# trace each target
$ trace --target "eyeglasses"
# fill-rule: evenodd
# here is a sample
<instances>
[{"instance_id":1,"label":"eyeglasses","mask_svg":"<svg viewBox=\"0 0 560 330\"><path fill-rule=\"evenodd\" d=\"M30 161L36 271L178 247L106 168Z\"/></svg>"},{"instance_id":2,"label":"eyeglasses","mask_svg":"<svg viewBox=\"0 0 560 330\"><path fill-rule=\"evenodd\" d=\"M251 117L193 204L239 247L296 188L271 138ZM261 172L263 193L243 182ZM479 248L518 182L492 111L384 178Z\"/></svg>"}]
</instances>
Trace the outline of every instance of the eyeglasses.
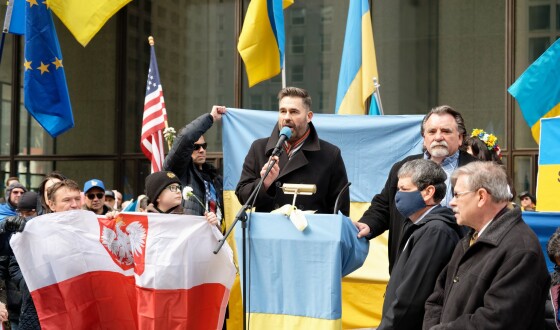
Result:
<instances>
[{"instance_id":1,"label":"eyeglasses","mask_svg":"<svg viewBox=\"0 0 560 330\"><path fill-rule=\"evenodd\" d=\"M168 189L172 192L180 192L181 190L181 186L179 185L170 185L165 188Z\"/></svg>"},{"instance_id":2,"label":"eyeglasses","mask_svg":"<svg viewBox=\"0 0 560 330\"><path fill-rule=\"evenodd\" d=\"M12 190L12 194L17 195L23 195L24 193L24 191L14 190Z\"/></svg>"},{"instance_id":3,"label":"eyeglasses","mask_svg":"<svg viewBox=\"0 0 560 330\"><path fill-rule=\"evenodd\" d=\"M103 193L90 193L86 194L87 198L91 200L93 200L96 196L98 200L103 198L105 194Z\"/></svg>"},{"instance_id":4,"label":"eyeglasses","mask_svg":"<svg viewBox=\"0 0 560 330\"><path fill-rule=\"evenodd\" d=\"M195 151L197 151L201 148L204 148L202 149L207 150L207 143L197 144L195 143L193 147L194 152Z\"/></svg>"},{"instance_id":5,"label":"eyeglasses","mask_svg":"<svg viewBox=\"0 0 560 330\"><path fill-rule=\"evenodd\" d=\"M455 192L453 195L453 196L455 199L459 199L459 197L468 193L471 193L475 191L464 191L462 192Z\"/></svg>"}]
</instances>

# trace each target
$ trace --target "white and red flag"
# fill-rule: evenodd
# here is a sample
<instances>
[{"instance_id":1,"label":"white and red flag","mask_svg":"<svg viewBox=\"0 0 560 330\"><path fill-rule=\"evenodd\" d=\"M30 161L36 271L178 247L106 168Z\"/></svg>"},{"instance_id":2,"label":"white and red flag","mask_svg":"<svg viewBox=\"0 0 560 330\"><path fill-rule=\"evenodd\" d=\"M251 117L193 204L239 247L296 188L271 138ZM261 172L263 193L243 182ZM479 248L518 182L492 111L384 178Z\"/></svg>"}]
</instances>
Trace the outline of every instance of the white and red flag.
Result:
<instances>
[{"instance_id":1,"label":"white and red flag","mask_svg":"<svg viewBox=\"0 0 560 330\"><path fill-rule=\"evenodd\" d=\"M97 217L93 212L80 210L44 215L29 221L22 233L14 235L10 243L34 301L42 329L221 329L230 292L236 273L231 250L226 244L217 255L212 252L221 236L218 229L208 224L203 217L182 215L122 213L114 220Z\"/></svg>"},{"instance_id":2,"label":"white and red flag","mask_svg":"<svg viewBox=\"0 0 560 330\"><path fill-rule=\"evenodd\" d=\"M164 152L163 135L162 131L166 128L167 115L159 73L155 52L154 45L150 44L150 50L151 54L149 70L147 80L146 92L143 116L141 138L141 148L146 157L151 160L151 173L157 172L163 170Z\"/></svg>"}]
</instances>

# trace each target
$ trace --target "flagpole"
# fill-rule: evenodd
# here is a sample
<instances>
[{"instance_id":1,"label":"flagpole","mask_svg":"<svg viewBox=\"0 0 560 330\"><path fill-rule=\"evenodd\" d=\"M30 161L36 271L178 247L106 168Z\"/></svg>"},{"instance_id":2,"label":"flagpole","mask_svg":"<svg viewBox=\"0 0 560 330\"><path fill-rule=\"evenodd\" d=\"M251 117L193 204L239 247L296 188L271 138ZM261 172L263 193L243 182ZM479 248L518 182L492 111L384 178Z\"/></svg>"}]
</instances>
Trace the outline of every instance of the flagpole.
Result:
<instances>
[{"instance_id":1,"label":"flagpole","mask_svg":"<svg viewBox=\"0 0 560 330\"><path fill-rule=\"evenodd\" d=\"M383 107L382 104L379 90L380 86L380 85L378 82L378 81L377 77L373 77L373 82L375 89L374 93L376 96L378 102L378 106L380 114L380 115L384 115ZM376 100L371 100L374 101Z\"/></svg>"},{"instance_id":2,"label":"flagpole","mask_svg":"<svg viewBox=\"0 0 560 330\"><path fill-rule=\"evenodd\" d=\"M8 32L11 21L12 14L13 8L13 1L8 1L4 24L2 33L2 37L0 41L0 62L1 64L5 41L5 37Z\"/></svg>"},{"instance_id":3,"label":"flagpole","mask_svg":"<svg viewBox=\"0 0 560 330\"><path fill-rule=\"evenodd\" d=\"M281 71L282 77L282 88L285 88L286 86L286 76L285 69L286 65L285 64L286 62L285 57L286 57L284 53L284 55L282 69L282 73Z\"/></svg>"},{"instance_id":4,"label":"flagpole","mask_svg":"<svg viewBox=\"0 0 560 330\"><path fill-rule=\"evenodd\" d=\"M154 47L155 43L153 36L149 36L148 39L149 45L152 47ZM164 120L165 128L167 129L169 127L167 119L167 115L166 115ZM165 139L167 140L168 148L168 150L171 150L172 145L170 140Z\"/></svg>"}]
</instances>

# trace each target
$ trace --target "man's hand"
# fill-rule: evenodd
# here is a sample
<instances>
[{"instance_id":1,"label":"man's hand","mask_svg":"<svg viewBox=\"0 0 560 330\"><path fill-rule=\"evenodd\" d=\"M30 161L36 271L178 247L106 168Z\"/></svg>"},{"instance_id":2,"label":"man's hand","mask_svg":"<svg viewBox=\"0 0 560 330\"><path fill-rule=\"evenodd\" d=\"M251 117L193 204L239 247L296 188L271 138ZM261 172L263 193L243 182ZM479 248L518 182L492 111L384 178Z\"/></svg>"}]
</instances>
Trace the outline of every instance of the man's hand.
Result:
<instances>
[{"instance_id":1,"label":"man's hand","mask_svg":"<svg viewBox=\"0 0 560 330\"><path fill-rule=\"evenodd\" d=\"M17 215L13 216L5 217L4 221L0 222L0 231L3 232L22 232L24 229L26 223L26 219L22 216Z\"/></svg>"},{"instance_id":2,"label":"man's hand","mask_svg":"<svg viewBox=\"0 0 560 330\"><path fill-rule=\"evenodd\" d=\"M359 231L357 237L360 238L364 237L370 234L370 229L368 225L364 223L358 222L353 222L356 227L358 230Z\"/></svg>"},{"instance_id":3,"label":"man's hand","mask_svg":"<svg viewBox=\"0 0 560 330\"><path fill-rule=\"evenodd\" d=\"M226 113L226 108L227 107L223 106L214 105L212 109L210 114L212 115L214 123L222 119L222 115Z\"/></svg>"},{"instance_id":4,"label":"man's hand","mask_svg":"<svg viewBox=\"0 0 560 330\"><path fill-rule=\"evenodd\" d=\"M278 164L279 160L278 156L274 156L269 159L269 161L262 167L260 174L262 178L266 172L267 169L270 162L274 159L276 160L268 175L265 179L263 183L264 189L267 190L270 186L276 179L279 175L280 169Z\"/></svg>"}]
</instances>

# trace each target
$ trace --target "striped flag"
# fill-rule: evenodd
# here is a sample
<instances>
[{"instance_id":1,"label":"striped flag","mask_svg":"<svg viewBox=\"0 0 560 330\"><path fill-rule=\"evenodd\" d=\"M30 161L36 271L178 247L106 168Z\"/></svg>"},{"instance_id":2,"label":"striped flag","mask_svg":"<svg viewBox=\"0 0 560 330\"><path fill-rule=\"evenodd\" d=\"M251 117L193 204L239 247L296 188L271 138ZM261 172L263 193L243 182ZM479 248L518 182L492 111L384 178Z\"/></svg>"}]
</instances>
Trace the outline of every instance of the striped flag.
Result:
<instances>
[{"instance_id":1,"label":"striped flag","mask_svg":"<svg viewBox=\"0 0 560 330\"><path fill-rule=\"evenodd\" d=\"M227 243L217 255L212 252L221 236L217 228L208 224L203 217L197 216L158 214L122 213L112 220L97 216L90 211L76 210L67 212L53 213L35 218L28 222L24 231L13 236L10 243L32 296L42 329L122 329L126 330L163 329L221 329L231 288L236 274L232 252Z\"/></svg>"},{"instance_id":2,"label":"striped flag","mask_svg":"<svg viewBox=\"0 0 560 330\"><path fill-rule=\"evenodd\" d=\"M336 103L335 110L335 114L356 114L360 115L367 114L366 102L375 90L373 79L378 77L377 66L369 2L366 0L350 0L339 78L338 82Z\"/></svg>"},{"instance_id":3,"label":"striped flag","mask_svg":"<svg viewBox=\"0 0 560 330\"><path fill-rule=\"evenodd\" d=\"M151 57L148 75L144 108L141 139L141 148L146 157L151 160L151 173L162 171L164 156L164 147L162 130L166 129L167 116L163 94L162 86L160 80L155 51L153 43L150 47L151 51Z\"/></svg>"}]
</instances>

